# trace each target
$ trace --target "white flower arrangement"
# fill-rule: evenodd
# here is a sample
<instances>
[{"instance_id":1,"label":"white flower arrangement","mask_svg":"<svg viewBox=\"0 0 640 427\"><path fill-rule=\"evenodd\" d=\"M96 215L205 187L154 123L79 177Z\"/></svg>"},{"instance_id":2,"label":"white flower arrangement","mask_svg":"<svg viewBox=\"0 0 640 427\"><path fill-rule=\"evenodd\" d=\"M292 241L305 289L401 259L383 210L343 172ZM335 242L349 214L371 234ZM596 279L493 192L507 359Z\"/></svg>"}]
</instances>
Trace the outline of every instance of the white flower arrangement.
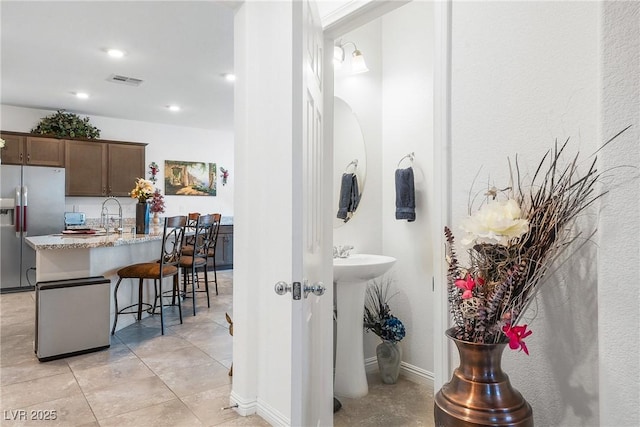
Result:
<instances>
[{"instance_id":1,"label":"white flower arrangement","mask_svg":"<svg viewBox=\"0 0 640 427\"><path fill-rule=\"evenodd\" d=\"M461 243L466 246L476 243L498 244L506 246L511 239L519 238L528 231L529 227L528 219L522 219L522 212L516 200L512 199L500 201L490 201L472 215L463 221L461 228L468 233Z\"/></svg>"},{"instance_id":2,"label":"white flower arrangement","mask_svg":"<svg viewBox=\"0 0 640 427\"><path fill-rule=\"evenodd\" d=\"M532 333L525 322L524 315L540 289L550 267L561 254L573 248L572 244L578 239L588 239L592 234L583 234L575 225L576 218L580 215L605 193L600 186L602 175L597 169L597 157L593 156L585 171L581 172L578 152L566 164L562 158L569 140L563 144L555 146L545 153L532 177L521 176L517 158L514 171L510 168L511 183L503 190L489 189L486 203L462 222L461 228L468 233L462 241L467 248L468 262L464 264L457 259L452 231L446 226L448 274L448 293L449 307L454 323L452 336L465 342L484 343L508 342L511 349L520 349L529 354L524 340ZM607 145L627 129L625 128L602 146Z\"/></svg>"}]
</instances>

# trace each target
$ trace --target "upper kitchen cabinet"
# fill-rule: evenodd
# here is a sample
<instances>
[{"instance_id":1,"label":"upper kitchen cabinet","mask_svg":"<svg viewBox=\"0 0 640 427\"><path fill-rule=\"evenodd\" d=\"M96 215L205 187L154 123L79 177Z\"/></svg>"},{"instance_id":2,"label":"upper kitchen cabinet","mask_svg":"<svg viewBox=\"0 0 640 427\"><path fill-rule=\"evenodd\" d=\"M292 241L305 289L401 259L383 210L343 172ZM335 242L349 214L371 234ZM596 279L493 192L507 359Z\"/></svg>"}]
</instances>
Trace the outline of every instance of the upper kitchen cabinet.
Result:
<instances>
[{"instance_id":1,"label":"upper kitchen cabinet","mask_svg":"<svg viewBox=\"0 0 640 427\"><path fill-rule=\"evenodd\" d=\"M134 188L136 179L145 176L145 148L146 144L104 141L66 140L66 196L129 196L129 192Z\"/></svg>"},{"instance_id":2,"label":"upper kitchen cabinet","mask_svg":"<svg viewBox=\"0 0 640 427\"><path fill-rule=\"evenodd\" d=\"M145 178L145 144L118 144L110 143L107 150L108 154L107 170L108 186L108 195L113 196L129 196L131 191L135 186L136 178Z\"/></svg>"},{"instance_id":3,"label":"upper kitchen cabinet","mask_svg":"<svg viewBox=\"0 0 640 427\"><path fill-rule=\"evenodd\" d=\"M5 140L6 144L2 151L2 164L11 164L37 166L64 167L65 157L65 149L64 140L46 137L33 136L17 133L10 133L2 132L1 137Z\"/></svg>"}]
</instances>

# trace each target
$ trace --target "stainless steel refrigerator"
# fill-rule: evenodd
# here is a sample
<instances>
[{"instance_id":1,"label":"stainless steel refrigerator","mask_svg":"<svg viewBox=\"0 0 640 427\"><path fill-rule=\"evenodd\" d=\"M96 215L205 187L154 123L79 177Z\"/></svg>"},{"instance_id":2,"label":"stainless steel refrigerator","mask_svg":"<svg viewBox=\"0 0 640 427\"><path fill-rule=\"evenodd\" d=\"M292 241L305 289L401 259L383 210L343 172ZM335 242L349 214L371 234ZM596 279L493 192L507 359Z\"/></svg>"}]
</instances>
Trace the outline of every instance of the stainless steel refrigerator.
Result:
<instances>
[{"instance_id":1,"label":"stainless steel refrigerator","mask_svg":"<svg viewBox=\"0 0 640 427\"><path fill-rule=\"evenodd\" d=\"M65 194L65 170L60 168L7 165L0 165L0 293L27 290L33 290L35 285L35 252L25 241L26 237L52 234L61 232L64 228Z\"/></svg>"}]
</instances>

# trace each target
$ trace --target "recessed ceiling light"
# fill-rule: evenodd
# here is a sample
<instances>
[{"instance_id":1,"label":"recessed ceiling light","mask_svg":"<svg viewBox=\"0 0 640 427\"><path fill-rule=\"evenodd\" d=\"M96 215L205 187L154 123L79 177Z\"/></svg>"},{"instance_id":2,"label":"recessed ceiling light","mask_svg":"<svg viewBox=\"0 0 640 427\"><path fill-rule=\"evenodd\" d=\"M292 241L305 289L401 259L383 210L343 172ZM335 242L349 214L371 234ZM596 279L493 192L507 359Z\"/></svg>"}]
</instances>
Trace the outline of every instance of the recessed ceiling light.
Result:
<instances>
[{"instance_id":1,"label":"recessed ceiling light","mask_svg":"<svg viewBox=\"0 0 640 427\"><path fill-rule=\"evenodd\" d=\"M171 111L176 112L181 110L180 106L176 105L167 105L167 108Z\"/></svg>"},{"instance_id":2,"label":"recessed ceiling light","mask_svg":"<svg viewBox=\"0 0 640 427\"><path fill-rule=\"evenodd\" d=\"M237 79L236 78L235 74L231 73L226 73L222 75L224 76L224 78L228 81L233 82Z\"/></svg>"},{"instance_id":3,"label":"recessed ceiling light","mask_svg":"<svg viewBox=\"0 0 640 427\"><path fill-rule=\"evenodd\" d=\"M125 54L125 52L121 50L117 49L109 48L111 49L107 49L107 54L112 57L115 58L122 58Z\"/></svg>"},{"instance_id":4,"label":"recessed ceiling light","mask_svg":"<svg viewBox=\"0 0 640 427\"><path fill-rule=\"evenodd\" d=\"M82 99L87 99L89 98L89 94L84 92L76 92L75 95L77 98Z\"/></svg>"}]
</instances>

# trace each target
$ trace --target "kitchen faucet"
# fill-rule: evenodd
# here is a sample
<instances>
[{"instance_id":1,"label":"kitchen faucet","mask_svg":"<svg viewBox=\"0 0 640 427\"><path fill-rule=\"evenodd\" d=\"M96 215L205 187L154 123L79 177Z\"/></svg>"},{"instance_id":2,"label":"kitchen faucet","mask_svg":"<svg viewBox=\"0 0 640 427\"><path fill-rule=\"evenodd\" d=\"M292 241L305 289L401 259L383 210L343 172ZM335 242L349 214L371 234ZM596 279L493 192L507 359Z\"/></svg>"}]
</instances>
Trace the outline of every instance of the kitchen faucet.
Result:
<instances>
[{"instance_id":1,"label":"kitchen faucet","mask_svg":"<svg viewBox=\"0 0 640 427\"><path fill-rule=\"evenodd\" d=\"M115 197L110 196L103 202L101 212L101 225L105 230L108 236L109 232L109 225L112 219L116 215L115 213L111 214L108 209L108 202L113 201L117 204L118 208L118 229L123 233L123 227L122 208L120 203Z\"/></svg>"}]
</instances>

